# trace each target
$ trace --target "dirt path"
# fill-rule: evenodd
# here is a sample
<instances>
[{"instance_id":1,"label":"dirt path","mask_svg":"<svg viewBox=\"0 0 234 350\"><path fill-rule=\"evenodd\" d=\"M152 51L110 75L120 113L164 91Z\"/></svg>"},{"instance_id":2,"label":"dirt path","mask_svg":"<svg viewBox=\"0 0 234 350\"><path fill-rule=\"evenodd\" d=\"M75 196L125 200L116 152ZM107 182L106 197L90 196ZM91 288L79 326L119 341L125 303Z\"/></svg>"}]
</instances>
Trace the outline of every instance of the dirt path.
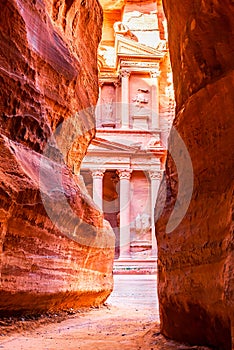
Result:
<instances>
[{"instance_id":1,"label":"dirt path","mask_svg":"<svg viewBox=\"0 0 234 350\"><path fill-rule=\"evenodd\" d=\"M155 276L115 276L115 289L112 295L107 301L107 305L99 309L94 309L69 316L69 318L58 323L51 323L32 330L29 323L28 331L18 332L14 334L0 337L0 348L7 350L30 350L34 349L41 350L136 350L182 349L206 349L201 347L188 347L184 345L180 345L166 339L160 335L159 330L158 306L156 298L156 285Z\"/></svg>"}]
</instances>

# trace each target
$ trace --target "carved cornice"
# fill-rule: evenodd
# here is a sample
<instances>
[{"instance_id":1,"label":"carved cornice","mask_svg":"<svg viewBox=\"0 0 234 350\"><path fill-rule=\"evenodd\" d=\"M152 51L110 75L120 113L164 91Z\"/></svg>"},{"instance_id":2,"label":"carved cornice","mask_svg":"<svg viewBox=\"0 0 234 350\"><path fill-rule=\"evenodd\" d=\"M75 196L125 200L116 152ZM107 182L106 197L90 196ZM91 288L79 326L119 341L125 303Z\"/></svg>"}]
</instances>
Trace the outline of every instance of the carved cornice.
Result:
<instances>
[{"instance_id":1,"label":"carved cornice","mask_svg":"<svg viewBox=\"0 0 234 350\"><path fill-rule=\"evenodd\" d=\"M98 83L99 87L101 87L102 89L103 85L112 85L116 88L120 86L121 86L121 81L118 79L111 77L108 79L99 79Z\"/></svg>"},{"instance_id":2,"label":"carved cornice","mask_svg":"<svg viewBox=\"0 0 234 350\"><path fill-rule=\"evenodd\" d=\"M119 179L121 180L123 179L130 180L132 171L131 169L125 169L121 170L118 170Z\"/></svg>"},{"instance_id":3,"label":"carved cornice","mask_svg":"<svg viewBox=\"0 0 234 350\"><path fill-rule=\"evenodd\" d=\"M158 69L159 66L158 63L152 60L151 61L149 60L145 61L145 60L140 61L136 61L136 58L132 58L127 61L121 61L121 67L133 67L143 68L147 68L151 70ZM123 69L125 68L121 68Z\"/></svg>"}]
</instances>

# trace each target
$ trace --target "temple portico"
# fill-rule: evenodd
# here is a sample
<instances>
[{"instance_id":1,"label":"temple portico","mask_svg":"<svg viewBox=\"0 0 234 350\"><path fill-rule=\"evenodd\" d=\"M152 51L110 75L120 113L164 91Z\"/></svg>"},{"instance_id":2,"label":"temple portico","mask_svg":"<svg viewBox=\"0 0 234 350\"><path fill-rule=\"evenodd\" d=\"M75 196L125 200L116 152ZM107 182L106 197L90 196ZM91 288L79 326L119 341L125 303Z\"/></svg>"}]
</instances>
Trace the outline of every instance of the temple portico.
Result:
<instances>
[{"instance_id":1,"label":"temple portico","mask_svg":"<svg viewBox=\"0 0 234 350\"><path fill-rule=\"evenodd\" d=\"M114 149L114 145L112 144L113 150L107 150L105 156L102 150L102 155L96 156L99 162L99 168L95 167L96 165L89 156L85 160L81 173L87 186L90 195L99 208L103 211L105 217L110 223L116 235L116 250L115 257L120 260L139 259L156 259L157 255L157 249L154 231L154 208L162 171L162 166L160 160L161 152L155 160L151 159L152 155L141 154L141 151L135 152L129 149L129 154L126 154L126 148L122 151Z\"/></svg>"}]
</instances>

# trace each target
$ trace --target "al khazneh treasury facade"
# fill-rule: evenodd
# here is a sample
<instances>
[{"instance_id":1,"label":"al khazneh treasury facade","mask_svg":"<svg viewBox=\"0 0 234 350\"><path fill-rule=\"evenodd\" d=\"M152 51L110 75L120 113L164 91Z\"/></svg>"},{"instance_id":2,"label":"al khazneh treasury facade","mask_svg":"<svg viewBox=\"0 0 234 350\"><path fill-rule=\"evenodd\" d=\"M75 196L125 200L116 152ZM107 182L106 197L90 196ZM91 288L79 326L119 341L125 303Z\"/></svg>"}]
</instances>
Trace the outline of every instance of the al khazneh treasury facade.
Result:
<instances>
[{"instance_id":1,"label":"al khazneh treasury facade","mask_svg":"<svg viewBox=\"0 0 234 350\"><path fill-rule=\"evenodd\" d=\"M83 177L87 188L95 203L103 210L105 217L110 223L116 235L116 245L115 258L120 261L139 260L151 260L157 258L157 251L154 224L154 208L164 164L167 145L167 138L174 115L174 98L171 69L168 55L166 24L161 2L149 1L117 1L114 7L104 6L104 19L102 40L99 49L99 99L96 111L96 137L93 141L83 162L81 173Z\"/></svg>"}]
</instances>

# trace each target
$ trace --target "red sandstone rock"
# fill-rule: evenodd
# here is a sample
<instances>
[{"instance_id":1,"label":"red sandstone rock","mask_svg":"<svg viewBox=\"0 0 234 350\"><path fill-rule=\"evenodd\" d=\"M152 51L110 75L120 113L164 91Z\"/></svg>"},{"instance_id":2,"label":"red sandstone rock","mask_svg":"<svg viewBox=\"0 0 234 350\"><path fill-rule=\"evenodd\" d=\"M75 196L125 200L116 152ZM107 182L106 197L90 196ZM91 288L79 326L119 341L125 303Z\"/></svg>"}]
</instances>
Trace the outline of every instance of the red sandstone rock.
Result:
<instances>
[{"instance_id":1,"label":"red sandstone rock","mask_svg":"<svg viewBox=\"0 0 234 350\"><path fill-rule=\"evenodd\" d=\"M180 177L171 156L167 157L166 172L157 203L157 211L164 205L164 197L166 193L166 202L163 212L156 225L156 230L159 253L159 296L162 333L171 338L196 344L207 344L216 346L220 349L232 349L231 340L234 323L233 239L232 232L233 164L233 114L234 106L233 93L234 85L233 64L233 34L234 30L233 5L228 1L219 2L215 1L182 1L164 0L169 29L169 44L174 76L175 92L177 104L177 115L174 122L174 126L183 139L190 154L194 175L193 194L188 210L180 224L169 233L165 233L167 225L178 195L178 184L182 186L180 200L180 206L186 197L186 184L180 182ZM184 169L185 174L188 170L181 152L179 160ZM169 142L171 148L175 146L172 133Z\"/></svg>"},{"instance_id":2,"label":"red sandstone rock","mask_svg":"<svg viewBox=\"0 0 234 350\"><path fill-rule=\"evenodd\" d=\"M104 301L112 290L112 265L114 253L113 234L109 225L87 195L80 179L72 174L72 167L78 167L94 134L94 118L92 106L96 103L98 91L97 82L97 46L101 36L102 10L96 1L48 1L10 0L1 2L0 7L1 16L0 29L1 44L0 49L0 134L0 213L1 257L0 314L19 312L32 312L82 306L97 305ZM68 166L59 163L60 153L50 149L53 160L47 161L49 153L45 153L45 146L56 127L64 120L69 120L68 126L63 123L62 128L56 132L56 138Z\"/></svg>"}]
</instances>

